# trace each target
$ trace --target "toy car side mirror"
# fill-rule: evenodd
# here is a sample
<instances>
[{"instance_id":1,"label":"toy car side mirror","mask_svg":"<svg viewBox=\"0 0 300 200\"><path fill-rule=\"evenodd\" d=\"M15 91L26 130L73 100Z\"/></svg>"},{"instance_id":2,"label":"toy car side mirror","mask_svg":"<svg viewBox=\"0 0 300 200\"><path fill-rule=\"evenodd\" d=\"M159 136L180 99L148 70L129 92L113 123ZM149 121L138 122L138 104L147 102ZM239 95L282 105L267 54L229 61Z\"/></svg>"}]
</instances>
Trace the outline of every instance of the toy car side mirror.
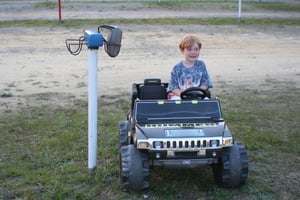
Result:
<instances>
[{"instance_id":1,"label":"toy car side mirror","mask_svg":"<svg viewBox=\"0 0 300 200\"><path fill-rule=\"evenodd\" d=\"M106 39L104 36L104 47L105 51L110 57L114 57L118 56L119 52L120 52L122 36L122 31L119 27L110 25L102 25L98 27L98 31L99 33L106 32L103 34L106 34Z\"/></svg>"}]
</instances>

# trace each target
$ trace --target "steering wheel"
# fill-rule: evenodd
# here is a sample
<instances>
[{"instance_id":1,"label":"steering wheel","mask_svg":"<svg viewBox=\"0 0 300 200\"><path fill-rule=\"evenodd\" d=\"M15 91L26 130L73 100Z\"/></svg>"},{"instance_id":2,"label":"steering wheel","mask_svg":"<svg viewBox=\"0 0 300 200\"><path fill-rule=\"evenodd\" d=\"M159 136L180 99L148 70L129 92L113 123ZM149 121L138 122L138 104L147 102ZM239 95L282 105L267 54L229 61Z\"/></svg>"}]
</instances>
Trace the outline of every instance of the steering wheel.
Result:
<instances>
[{"instance_id":1,"label":"steering wheel","mask_svg":"<svg viewBox=\"0 0 300 200\"><path fill-rule=\"evenodd\" d=\"M201 100L205 98L207 95L207 94L206 90L203 89L199 87L192 87L188 88L182 92L180 96L181 98L181 99L185 100L190 99L201 99Z\"/></svg>"}]
</instances>

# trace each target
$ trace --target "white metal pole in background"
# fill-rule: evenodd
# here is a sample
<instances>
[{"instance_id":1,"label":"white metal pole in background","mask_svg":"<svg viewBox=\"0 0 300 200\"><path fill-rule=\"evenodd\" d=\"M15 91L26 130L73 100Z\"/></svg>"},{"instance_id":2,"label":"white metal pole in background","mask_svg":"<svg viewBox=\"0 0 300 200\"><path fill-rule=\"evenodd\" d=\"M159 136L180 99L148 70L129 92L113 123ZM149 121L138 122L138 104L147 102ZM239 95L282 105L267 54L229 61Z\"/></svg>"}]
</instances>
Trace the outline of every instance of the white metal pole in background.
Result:
<instances>
[{"instance_id":1,"label":"white metal pole in background","mask_svg":"<svg viewBox=\"0 0 300 200\"><path fill-rule=\"evenodd\" d=\"M100 46L103 46L104 40L103 35L99 32L100 25L97 31L88 30L84 31L84 41L80 38L79 40L69 39L66 40L66 44L67 48L72 55L78 55L81 50L82 44L87 44L88 48L88 168L91 174L94 174L97 164L97 132L98 134L97 126L98 116L97 118L98 110L98 105L97 82L98 60L98 50ZM122 33L119 28L112 26L104 25L103 28L110 29L111 33L116 35L110 37L115 38L120 46L121 42ZM110 54L107 52L111 57L117 56L119 52L119 48L118 51L114 51L114 52ZM72 50L71 45L77 45L79 48ZM117 30L114 34L113 30Z\"/></svg>"},{"instance_id":2,"label":"white metal pole in background","mask_svg":"<svg viewBox=\"0 0 300 200\"><path fill-rule=\"evenodd\" d=\"M69 39L66 40L66 44L67 48L72 55L78 55L81 51L82 44L87 44L88 48L88 168L91 174L94 174L97 164L97 135L98 131L97 127L98 115L98 100L97 87L98 57L98 50L100 46L103 46L104 42L104 37L100 32L100 28L105 28L110 30L112 35L110 37L114 38L117 42L117 46L121 44L122 31L119 28L114 26L105 25L103 26L99 26L97 31L88 30L84 31L84 41L80 36L79 40ZM111 57L117 56L119 52L119 48L118 51L114 51L109 53L105 50ZM71 50L73 49L70 47L75 45L79 48Z\"/></svg>"},{"instance_id":3,"label":"white metal pole in background","mask_svg":"<svg viewBox=\"0 0 300 200\"><path fill-rule=\"evenodd\" d=\"M97 163L97 109L97 76L98 54L98 49L93 49L89 48L88 51L88 58L89 62L88 71L88 167L90 172L92 173L95 171Z\"/></svg>"},{"instance_id":4,"label":"white metal pole in background","mask_svg":"<svg viewBox=\"0 0 300 200\"><path fill-rule=\"evenodd\" d=\"M242 0L238 0L238 19L241 19L241 11L242 13L241 8Z\"/></svg>"}]
</instances>

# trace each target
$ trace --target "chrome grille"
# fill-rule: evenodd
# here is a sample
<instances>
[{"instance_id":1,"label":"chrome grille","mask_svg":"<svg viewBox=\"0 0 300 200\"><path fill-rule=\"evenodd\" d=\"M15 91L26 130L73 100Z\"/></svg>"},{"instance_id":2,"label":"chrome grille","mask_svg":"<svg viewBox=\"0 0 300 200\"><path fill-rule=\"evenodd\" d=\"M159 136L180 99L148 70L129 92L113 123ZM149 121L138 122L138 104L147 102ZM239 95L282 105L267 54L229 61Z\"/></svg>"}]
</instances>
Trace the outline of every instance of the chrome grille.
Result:
<instances>
[{"instance_id":1,"label":"chrome grille","mask_svg":"<svg viewBox=\"0 0 300 200\"><path fill-rule=\"evenodd\" d=\"M208 149L212 149L221 148L222 146L222 137L206 138L208 137L203 137L199 138L184 138L186 139L180 138L167 138L169 139L161 138L153 138L146 140L145 141L147 141L149 145L147 149L156 150L173 150L188 151L195 150ZM211 140L218 140L219 142L219 146L217 147L210 147L209 143L210 141ZM162 144L160 148L155 148L154 144L155 142L159 142ZM143 141L145 140L138 140L138 143L142 141Z\"/></svg>"}]
</instances>

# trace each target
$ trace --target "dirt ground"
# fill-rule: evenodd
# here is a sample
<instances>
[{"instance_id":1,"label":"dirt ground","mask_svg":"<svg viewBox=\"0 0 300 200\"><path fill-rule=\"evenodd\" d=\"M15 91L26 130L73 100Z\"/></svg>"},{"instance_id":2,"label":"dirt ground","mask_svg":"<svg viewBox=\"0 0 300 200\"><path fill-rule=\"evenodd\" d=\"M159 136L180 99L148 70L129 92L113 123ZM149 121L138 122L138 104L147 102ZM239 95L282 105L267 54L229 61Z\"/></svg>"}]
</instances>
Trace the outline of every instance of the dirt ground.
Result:
<instances>
[{"instance_id":1,"label":"dirt ground","mask_svg":"<svg viewBox=\"0 0 300 200\"><path fill-rule=\"evenodd\" d=\"M99 49L98 76L98 86L99 96L106 95L129 95L132 82L141 82L145 78L159 77L166 83L169 79L171 69L182 57L178 49L178 43L182 36L190 33L199 36L203 44L200 57L205 61L214 85L213 94L228 92L236 85L241 85L246 88L271 89L270 80L287 81L294 82L298 90L300 86L300 34L300 27L224 26L187 25L183 26L168 25L164 26L158 25L124 25L119 25L123 32L123 37L121 51L118 57L112 58L105 54L103 48ZM77 39L83 35L83 31L87 29L96 30L99 23L92 27L68 28L58 27L28 28L13 27L0 29L1 44L0 71L0 114L21 107L43 104L71 105L74 100L79 99L87 100L88 87L88 51L85 45L78 56L71 55L66 48L65 40L70 38Z\"/></svg>"}]
</instances>

